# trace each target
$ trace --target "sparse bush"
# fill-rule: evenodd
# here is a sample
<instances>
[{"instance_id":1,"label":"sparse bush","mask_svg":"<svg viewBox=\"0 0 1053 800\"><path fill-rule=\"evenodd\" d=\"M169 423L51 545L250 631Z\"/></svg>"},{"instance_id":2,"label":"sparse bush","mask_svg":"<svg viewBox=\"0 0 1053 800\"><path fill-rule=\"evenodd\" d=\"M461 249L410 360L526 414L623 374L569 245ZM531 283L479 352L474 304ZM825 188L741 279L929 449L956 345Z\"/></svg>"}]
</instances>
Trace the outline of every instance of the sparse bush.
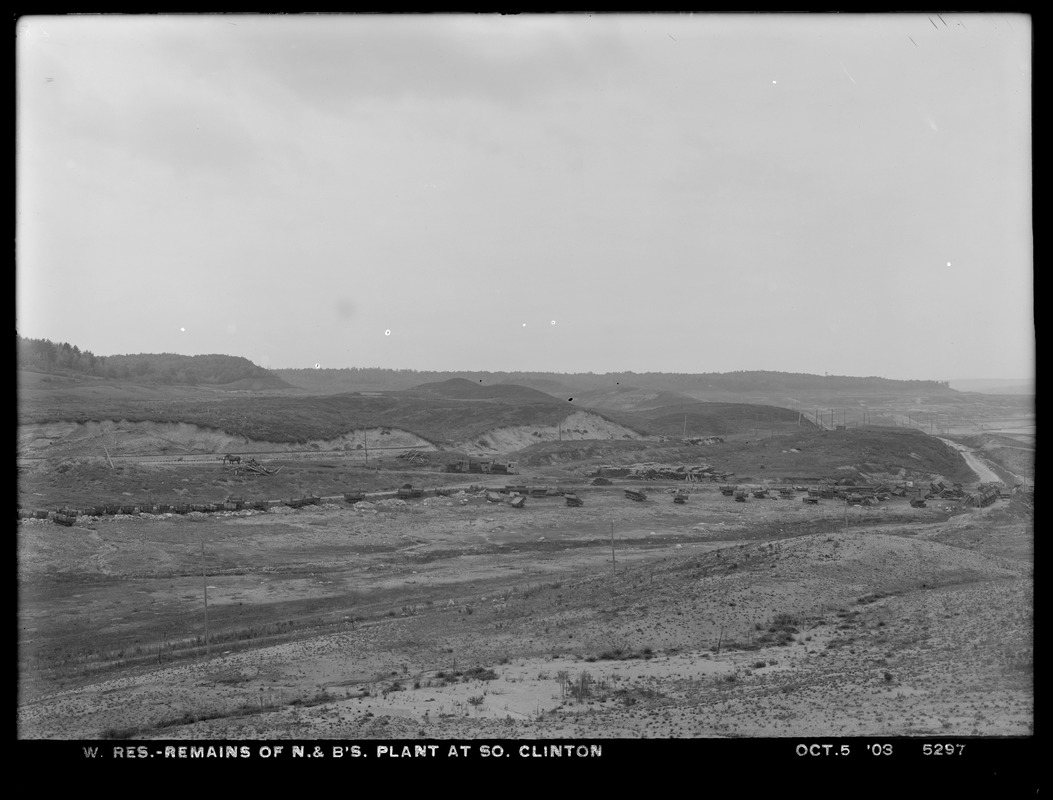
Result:
<instances>
[{"instance_id":1,"label":"sparse bush","mask_svg":"<svg viewBox=\"0 0 1053 800\"><path fill-rule=\"evenodd\" d=\"M488 681L497 679L498 675L492 668L485 668L477 666L470 669L464 674L464 679L467 680L473 679L477 680Z\"/></svg>"},{"instance_id":2,"label":"sparse bush","mask_svg":"<svg viewBox=\"0 0 1053 800\"><path fill-rule=\"evenodd\" d=\"M570 689L571 693L577 700L581 701L587 699L590 695L591 687L593 680L591 676L587 671L582 671L575 682L571 684Z\"/></svg>"}]
</instances>

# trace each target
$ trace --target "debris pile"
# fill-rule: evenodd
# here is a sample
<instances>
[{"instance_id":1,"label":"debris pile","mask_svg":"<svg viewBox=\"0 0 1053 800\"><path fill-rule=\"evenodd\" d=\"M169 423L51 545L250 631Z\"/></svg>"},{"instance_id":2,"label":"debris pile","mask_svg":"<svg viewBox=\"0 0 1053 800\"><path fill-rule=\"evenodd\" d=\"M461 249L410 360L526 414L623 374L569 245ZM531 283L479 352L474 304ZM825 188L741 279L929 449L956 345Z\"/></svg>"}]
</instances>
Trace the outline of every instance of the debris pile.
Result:
<instances>
[{"instance_id":1,"label":"debris pile","mask_svg":"<svg viewBox=\"0 0 1053 800\"><path fill-rule=\"evenodd\" d=\"M500 474L517 474L517 462L486 459L466 458L446 465L446 472L453 473Z\"/></svg>"},{"instance_id":2,"label":"debris pile","mask_svg":"<svg viewBox=\"0 0 1053 800\"><path fill-rule=\"evenodd\" d=\"M402 460L412 464L421 465L425 465L429 463L429 459L427 453L415 450L413 451L406 451L396 455L396 459Z\"/></svg>"},{"instance_id":3,"label":"debris pile","mask_svg":"<svg viewBox=\"0 0 1053 800\"><path fill-rule=\"evenodd\" d=\"M628 465L604 465L597 468L594 473L596 478L607 478L616 477L640 480L678 480L691 482L727 480L733 473L720 472L710 465L687 466L647 462Z\"/></svg>"},{"instance_id":4,"label":"debris pile","mask_svg":"<svg viewBox=\"0 0 1053 800\"><path fill-rule=\"evenodd\" d=\"M245 461L241 461L239 456L239 460L231 462L224 461L224 466L226 470L236 476L243 472L251 474L268 475L274 475L281 471L283 467L271 468L266 467L252 457Z\"/></svg>"}]
</instances>

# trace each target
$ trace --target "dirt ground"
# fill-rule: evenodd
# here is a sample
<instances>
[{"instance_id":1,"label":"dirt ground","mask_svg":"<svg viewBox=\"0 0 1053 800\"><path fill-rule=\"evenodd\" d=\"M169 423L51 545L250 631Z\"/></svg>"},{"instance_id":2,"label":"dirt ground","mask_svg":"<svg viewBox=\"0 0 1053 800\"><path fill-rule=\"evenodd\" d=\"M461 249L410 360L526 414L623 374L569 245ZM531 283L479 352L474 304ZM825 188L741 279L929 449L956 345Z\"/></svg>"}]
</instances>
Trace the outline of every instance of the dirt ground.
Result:
<instances>
[{"instance_id":1,"label":"dirt ground","mask_svg":"<svg viewBox=\"0 0 1053 800\"><path fill-rule=\"evenodd\" d=\"M1033 517L1017 499L979 510L933 501L920 510L897 498L869 507L772 499L736 503L713 484L693 485L686 505L672 503L673 484L647 484L648 500L634 503L616 486L580 487L585 506L569 508L561 497L528 498L523 509L487 501L484 491L352 506L340 500L300 509L79 519L75 528L35 519L19 522L19 692L16 728L21 739L481 739L887 736L1012 736L1033 734ZM537 485L542 474L515 478Z\"/></svg>"}]
</instances>

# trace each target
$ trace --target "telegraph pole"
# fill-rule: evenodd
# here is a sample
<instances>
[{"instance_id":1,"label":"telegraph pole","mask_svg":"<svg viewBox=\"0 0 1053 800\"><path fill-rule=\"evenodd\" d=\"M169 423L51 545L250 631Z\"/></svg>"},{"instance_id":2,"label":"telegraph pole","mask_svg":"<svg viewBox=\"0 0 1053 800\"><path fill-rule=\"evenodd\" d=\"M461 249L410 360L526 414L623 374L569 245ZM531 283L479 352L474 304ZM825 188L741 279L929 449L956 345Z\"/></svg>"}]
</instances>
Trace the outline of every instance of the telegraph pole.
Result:
<instances>
[{"instance_id":1,"label":"telegraph pole","mask_svg":"<svg viewBox=\"0 0 1053 800\"><path fill-rule=\"evenodd\" d=\"M205 637L206 643L206 655L210 660L210 643L208 617L207 582L205 563L205 551L204 540L202 539L201 545L202 571L204 598Z\"/></svg>"}]
</instances>

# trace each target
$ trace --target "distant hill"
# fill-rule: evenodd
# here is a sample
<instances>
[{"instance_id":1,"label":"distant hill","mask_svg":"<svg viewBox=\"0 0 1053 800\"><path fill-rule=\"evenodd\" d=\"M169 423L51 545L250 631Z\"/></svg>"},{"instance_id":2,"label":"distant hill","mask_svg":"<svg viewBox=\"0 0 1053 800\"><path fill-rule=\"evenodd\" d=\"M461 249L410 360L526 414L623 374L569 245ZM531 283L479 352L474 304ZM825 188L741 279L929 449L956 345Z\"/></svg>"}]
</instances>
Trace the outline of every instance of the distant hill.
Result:
<instances>
[{"instance_id":1,"label":"distant hill","mask_svg":"<svg viewBox=\"0 0 1053 800\"><path fill-rule=\"evenodd\" d=\"M354 391L392 391L410 389L424 383L461 378L473 383L518 385L537 389L564 400L593 390L606 391L628 387L690 395L769 394L792 396L796 393L909 393L918 395L951 391L946 382L933 380L899 380L876 377L821 375L764 371L747 371L724 373L638 373L632 372L594 373L448 371L426 371L373 368L349 368L345 369L272 369L271 372L294 386L314 394L342 393Z\"/></svg>"},{"instance_id":2,"label":"distant hill","mask_svg":"<svg viewBox=\"0 0 1053 800\"><path fill-rule=\"evenodd\" d=\"M950 387L961 392L970 392L988 394L1035 394L1035 388L1033 379L961 379L949 381Z\"/></svg>"},{"instance_id":3,"label":"distant hill","mask_svg":"<svg viewBox=\"0 0 1053 800\"><path fill-rule=\"evenodd\" d=\"M193 385L208 385L220 387L266 389L292 388L288 383L243 357L216 354L189 356L169 353L145 354L105 356L106 369L121 378L160 383L183 383Z\"/></svg>"},{"instance_id":4,"label":"distant hill","mask_svg":"<svg viewBox=\"0 0 1053 800\"><path fill-rule=\"evenodd\" d=\"M267 370L242 357L217 354L189 356L171 353L98 356L65 342L54 343L49 340L23 338L16 333L16 369L65 377L99 378L143 384L210 386L237 389L268 390L293 388L288 383Z\"/></svg>"},{"instance_id":5,"label":"distant hill","mask_svg":"<svg viewBox=\"0 0 1053 800\"><path fill-rule=\"evenodd\" d=\"M685 403L694 403L698 401L688 395L669 391L617 385L613 387L586 390L576 394L575 401L589 407L612 410L633 411Z\"/></svg>"},{"instance_id":6,"label":"distant hill","mask_svg":"<svg viewBox=\"0 0 1053 800\"><path fill-rule=\"evenodd\" d=\"M812 429L816 425L798 413L785 408L766 405L734 403L689 401L687 402L620 412L604 409L605 415L616 421L653 434L668 436L722 436L742 434L753 434L759 431L768 432L773 425L783 433L791 426Z\"/></svg>"},{"instance_id":7,"label":"distant hill","mask_svg":"<svg viewBox=\"0 0 1053 800\"><path fill-rule=\"evenodd\" d=\"M445 381L425 383L403 393L410 395L421 395L454 399L473 400L488 400L519 404L528 404L537 403L552 404L561 402L551 395L525 386L510 384L493 384L475 383L463 378L453 378Z\"/></svg>"}]
</instances>

